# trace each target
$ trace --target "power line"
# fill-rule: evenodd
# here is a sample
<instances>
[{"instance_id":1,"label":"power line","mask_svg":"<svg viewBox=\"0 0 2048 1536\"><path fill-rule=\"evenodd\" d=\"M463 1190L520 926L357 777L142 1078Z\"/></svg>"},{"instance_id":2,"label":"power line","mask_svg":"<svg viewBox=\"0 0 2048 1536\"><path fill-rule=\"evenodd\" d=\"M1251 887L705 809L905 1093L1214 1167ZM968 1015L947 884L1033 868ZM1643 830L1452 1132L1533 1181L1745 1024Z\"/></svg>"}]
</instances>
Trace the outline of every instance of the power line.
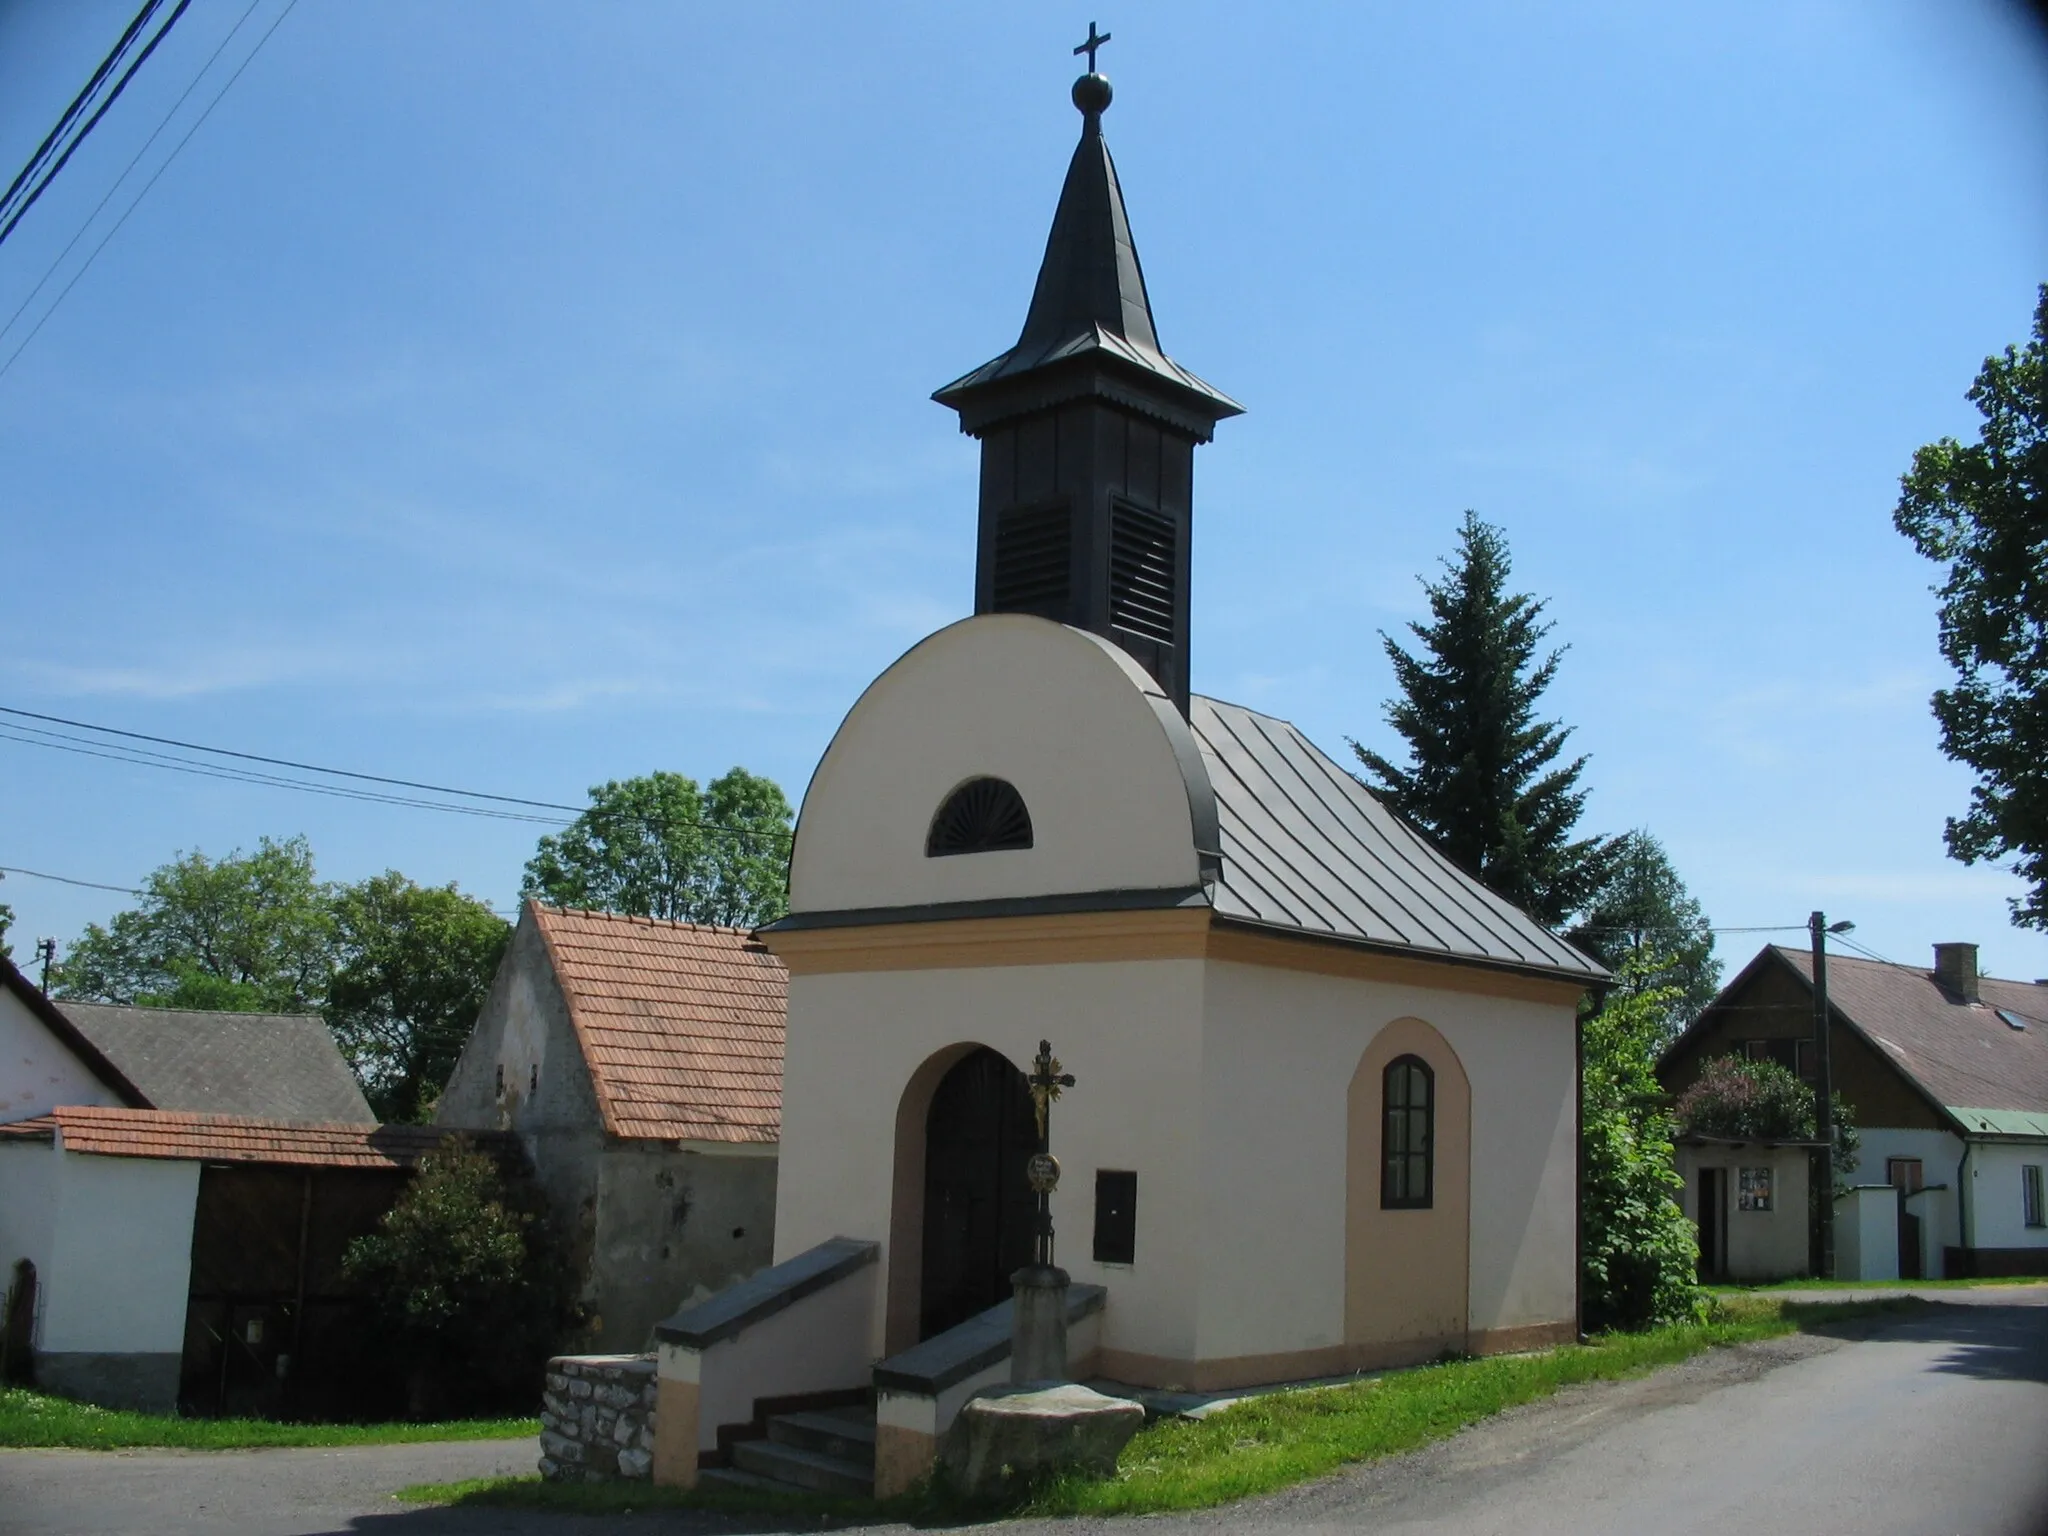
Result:
<instances>
[{"instance_id":1,"label":"power line","mask_svg":"<svg viewBox=\"0 0 2048 1536\"><path fill-rule=\"evenodd\" d=\"M568 813L572 817L585 809L572 805L456 788L351 770L340 769L231 749L227 749L105 726L0 705L0 713L101 734L258 763L410 789Z\"/></svg>"},{"instance_id":2,"label":"power line","mask_svg":"<svg viewBox=\"0 0 2048 1536\"><path fill-rule=\"evenodd\" d=\"M261 0L249 0L249 4L133 156L28 294L0 329L0 337L9 332L33 303L155 143L247 21Z\"/></svg>"},{"instance_id":3,"label":"power line","mask_svg":"<svg viewBox=\"0 0 2048 1536\"><path fill-rule=\"evenodd\" d=\"M592 809L332 767L137 732L1 705L0 713L16 720L0 720L0 740L192 775L320 794L332 797L557 827L566 826ZM124 743L141 742L245 762L490 803L486 805L467 805L336 784L326 784L219 763L198 762ZM698 819L681 825L779 851L788 847L793 832L786 827L751 827ZM31 720L96 734L84 737L17 722ZM532 810L560 813L541 816Z\"/></svg>"},{"instance_id":4,"label":"power line","mask_svg":"<svg viewBox=\"0 0 2048 1536\"><path fill-rule=\"evenodd\" d=\"M145 895L142 891L128 887L84 880L13 866L0 866L0 873L21 875L73 886L139 896Z\"/></svg>"},{"instance_id":5,"label":"power line","mask_svg":"<svg viewBox=\"0 0 2048 1536\"><path fill-rule=\"evenodd\" d=\"M177 7L125 69L101 103L66 144L61 154L35 179L0 226L0 243L3 243L122 94L127 85L187 10L190 0L179 0ZM104 80L106 72L161 1L150 0L117 45L116 54L110 55L88 85L88 92ZM35 158L40 159L64 125L64 120L39 149ZM64 118L71 121L81 104L76 98ZM9 197L20 187L22 178L18 177Z\"/></svg>"},{"instance_id":6,"label":"power line","mask_svg":"<svg viewBox=\"0 0 2048 1536\"><path fill-rule=\"evenodd\" d=\"M0 376L4 376L54 313L113 237L146 198L149 192L261 50L298 1L288 0L283 9L235 70L108 231L95 245L85 260L23 339L0 365Z\"/></svg>"}]
</instances>

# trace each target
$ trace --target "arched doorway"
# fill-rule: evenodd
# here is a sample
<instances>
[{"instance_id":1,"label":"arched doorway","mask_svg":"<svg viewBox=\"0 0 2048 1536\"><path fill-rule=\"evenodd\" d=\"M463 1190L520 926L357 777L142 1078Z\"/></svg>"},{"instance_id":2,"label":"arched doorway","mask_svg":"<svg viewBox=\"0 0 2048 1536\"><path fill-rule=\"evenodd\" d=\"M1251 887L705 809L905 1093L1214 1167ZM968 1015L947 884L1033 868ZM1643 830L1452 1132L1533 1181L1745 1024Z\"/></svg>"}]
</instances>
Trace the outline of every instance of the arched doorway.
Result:
<instances>
[{"instance_id":1,"label":"arched doorway","mask_svg":"<svg viewBox=\"0 0 2048 1536\"><path fill-rule=\"evenodd\" d=\"M1035 1202L1026 1179L1026 1161L1037 1148L1035 1120L1024 1074L995 1050L977 1046L952 1065L935 1087L926 1116L918 1338L930 1338L1011 1296L1011 1275L1030 1261Z\"/></svg>"}]
</instances>

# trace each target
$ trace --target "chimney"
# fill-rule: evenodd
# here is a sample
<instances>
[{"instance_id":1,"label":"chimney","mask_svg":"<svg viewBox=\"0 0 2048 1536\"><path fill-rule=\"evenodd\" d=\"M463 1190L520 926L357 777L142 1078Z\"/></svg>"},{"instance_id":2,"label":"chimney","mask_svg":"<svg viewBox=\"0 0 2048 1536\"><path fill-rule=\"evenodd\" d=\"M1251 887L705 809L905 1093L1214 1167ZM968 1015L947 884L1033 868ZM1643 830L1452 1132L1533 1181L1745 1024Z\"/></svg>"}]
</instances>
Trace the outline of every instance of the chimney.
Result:
<instances>
[{"instance_id":1,"label":"chimney","mask_svg":"<svg viewBox=\"0 0 2048 1536\"><path fill-rule=\"evenodd\" d=\"M1933 946L1935 955L1934 976L1938 983L1964 1003L1977 1004L1980 1000L1977 946L1974 942L1937 943Z\"/></svg>"}]
</instances>

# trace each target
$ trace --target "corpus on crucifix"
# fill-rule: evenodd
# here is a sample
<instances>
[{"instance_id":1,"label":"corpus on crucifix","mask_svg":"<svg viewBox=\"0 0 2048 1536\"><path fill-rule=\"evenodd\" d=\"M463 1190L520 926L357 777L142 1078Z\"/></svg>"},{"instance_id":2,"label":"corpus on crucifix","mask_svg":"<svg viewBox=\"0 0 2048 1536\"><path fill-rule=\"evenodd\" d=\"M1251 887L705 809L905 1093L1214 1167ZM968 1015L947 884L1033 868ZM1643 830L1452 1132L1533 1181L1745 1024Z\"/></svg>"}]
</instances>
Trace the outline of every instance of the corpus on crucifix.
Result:
<instances>
[{"instance_id":1,"label":"corpus on crucifix","mask_svg":"<svg viewBox=\"0 0 2048 1536\"><path fill-rule=\"evenodd\" d=\"M1062 1072L1062 1063L1052 1055L1049 1041L1043 1040L1026 1081L1034 1104L1039 1150L1030 1158L1027 1170L1029 1184L1038 1199L1033 1264L1050 1267L1054 1262L1050 1195L1058 1184L1060 1168L1049 1149L1049 1109L1060 1097L1063 1089L1076 1085L1074 1075Z\"/></svg>"}]
</instances>

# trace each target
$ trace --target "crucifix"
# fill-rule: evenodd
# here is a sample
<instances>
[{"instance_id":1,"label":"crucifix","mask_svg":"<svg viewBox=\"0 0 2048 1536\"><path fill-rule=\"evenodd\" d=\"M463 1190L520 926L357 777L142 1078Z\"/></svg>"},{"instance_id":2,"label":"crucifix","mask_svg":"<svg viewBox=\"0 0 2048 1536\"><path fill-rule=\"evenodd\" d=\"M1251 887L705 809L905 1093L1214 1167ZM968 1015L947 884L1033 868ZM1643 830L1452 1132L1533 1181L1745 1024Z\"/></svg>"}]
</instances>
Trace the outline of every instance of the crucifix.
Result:
<instances>
[{"instance_id":1,"label":"crucifix","mask_svg":"<svg viewBox=\"0 0 2048 1536\"><path fill-rule=\"evenodd\" d=\"M1059 1180L1060 1166L1049 1150L1049 1108L1060 1097L1063 1089L1075 1086L1075 1076L1062 1072L1062 1063L1052 1055L1049 1042L1043 1039L1026 1082L1034 1104L1039 1150L1028 1160L1027 1179L1038 1200L1033 1263L1048 1267L1053 1264L1053 1232L1049 1199Z\"/></svg>"},{"instance_id":2,"label":"crucifix","mask_svg":"<svg viewBox=\"0 0 2048 1536\"><path fill-rule=\"evenodd\" d=\"M1102 33L1098 35L1095 22L1090 20L1088 40L1072 49L1076 56L1087 54L1087 69L1090 74L1096 73L1096 51L1103 44L1111 40L1112 34Z\"/></svg>"}]
</instances>

